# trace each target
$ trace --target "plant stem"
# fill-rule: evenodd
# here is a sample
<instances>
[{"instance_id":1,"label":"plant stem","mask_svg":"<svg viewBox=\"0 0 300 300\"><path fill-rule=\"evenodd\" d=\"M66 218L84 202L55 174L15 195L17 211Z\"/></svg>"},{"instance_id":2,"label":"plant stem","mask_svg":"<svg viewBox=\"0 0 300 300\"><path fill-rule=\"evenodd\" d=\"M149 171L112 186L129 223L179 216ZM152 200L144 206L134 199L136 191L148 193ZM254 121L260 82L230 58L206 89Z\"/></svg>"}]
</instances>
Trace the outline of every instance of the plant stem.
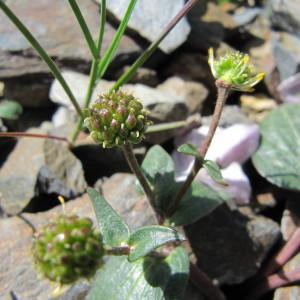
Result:
<instances>
[{"instance_id":1,"label":"plant stem","mask_svg":"<svg viewBox=\"0 0 300 300\"><path fill-rule=\"evenodd\" d=\"M94 41L90 31L87 25L79 7L76 1L77 0L68 0L71 7L81 28L81 29L86 40L87 44L94 59L98 59L99 55Z\"/></svg>"},{"instance_id":2,"label":"plant stem","mask_svg":"<svg viewBox=\"0 0 300 300\"><path fill-rule=\"evenodd\" d=\"M176 25L192 8L198 1L199 0L189 0L182 8L178 13L170 22L166 27L164 30L156 40L152 43L150 45L138 58L134 63L118 80L114 85L111 90L116 90L118 89L132 78L138 68L142 66L155 51L158 47L161 42L169 33Z\"/></svg>"},{"instance_id":3,"label":"plant stem","mask_svg":"<svg viewBox=\"0 0 300 300\"><path fill-rule=\"evenodd\" d=\"M68 139L67 139L63 137L56 136L44 134L27 133L23 132L2 132L1 134L0 132L0 137L13 137L20 138L24 137L35 138L50 139L62 141L69 143Z\"/></svg>"},{"instance_id":4,"label":"plant stem","mask_svg":"<svg viewBox=\"0 0 300 300\"><path fill-rule=\"evenodd\" d=\"M290 271L283 271L279 273L270 276L261 280L258 285L253 288L253 293L250 294L247 298L247 300L255 300L260 298L261 296L269 291L274 290L274 289L288 285L291 285L300 281L300 267Z\"/></svg>"},{"instance_id":5,"label":"plant stem","mask_svg":"<svg viewBox=\"0 0 300 300\"><path fill-rule=\"evenodd\" d=\"M132 147L130 143L127 140L122 148L126 159L131 170L136 176L143 189L146 196L151 206L155 212L159 223L161 223L161 219L157 214L156 208L155 205L155 197L153 192L147 180L142 172L134 154Z\"/></svg>"},{"instance_id":6,"label":"plant stem","mask_svg":"<svg viewBox=\"0 0 300 300\"><path fill-rule=\"evenodd\" d=\"M222 292L212 283L210 279L206 274L199 270L199 268L194 264L190 262L190 279L193 284L199 289L200 293L204 295L207 300L224 300L226 299Z\"/></svg>"},{"instance_id":7,"label":"plant stem","mask_svg":"<svg viewBox=\"0 0 300 300\"><path fill-rule=\"evenodd\" d=\"M105 29L106 15L106 0L101 0L101 4L100 21L99 33L97 43L97 51L100 58L101 53L102 45L104 34Z\"/></svg>"},{"instance_id":8,"label":"plant stem","mask_svg":"<svg viewBox=\"0 0 300 300\"><path fill-rule=\"evenodd\" d=\"M93 59L90 72L89 79L89 83L84 102L84 109L88 107L90 103L93 93L97 80L97 71L99 60L97 60ZM72 135L72 137L71 139L73 143L76 141L83 125L84 117L80 117L80 118Z\"/></svg>"},{"instance_id":9,"label":"plant stem","mask_svg":"<svg viewBox=\"0 0 300 300\"><path fill-rule=\"evenodd\" d=\"M277 270L279 269L285 264L296 254L300 247L300 228L297 228L294 232L290 239L289 239L280 251L269 261L264 270L263 273L264 276L268 276L273 273Z\"/></svg>"},{"instance_id":10,"label":"plant stem","mask_svg":"<svg viewBox=\"0 0 300 300\"><path fill-rule=\"evenodd\" d=\"M222 112L225 103L229 95L230 91L230 86L221 81L216 81L216 85L218 90L218 95L214 111L210 125L208 133L199 150L199 155L204 159L209 147L211 143L219 122ZM171 216L175 213L183 197L188 190L191 184L196 176L198 172L202 167L202 161L196 159L194 163L193 167L190 173L185 181L182 185L175 197L173 204L169 210L168 215Z\"/></svg>"},{"instance_id":11,"label":"plant stem","mask_svg":"<svg viewBox=\"0 0 300 300\"><path fill-rule=\"evenodd\" d=\"M63 77L58 67L43 48L26 27L2 0L0 0L0 7L6 15L19 30L39 55L43 61L47 64L54 77L59 81L62 87L68 96L71 102L80 116L83 116L82 111L80 107L69 86Z\"/></svg>"}]
</instances>

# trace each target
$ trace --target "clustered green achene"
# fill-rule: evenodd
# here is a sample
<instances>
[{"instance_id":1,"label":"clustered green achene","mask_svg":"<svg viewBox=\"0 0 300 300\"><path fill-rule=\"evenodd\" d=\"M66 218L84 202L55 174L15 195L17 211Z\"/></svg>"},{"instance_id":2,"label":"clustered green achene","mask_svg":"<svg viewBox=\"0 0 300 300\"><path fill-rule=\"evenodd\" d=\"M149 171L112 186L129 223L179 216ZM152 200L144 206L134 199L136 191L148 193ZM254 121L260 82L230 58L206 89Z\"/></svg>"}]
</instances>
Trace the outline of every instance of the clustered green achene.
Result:
<instances>
[{"instance_id":1,"label":"clustered green achene","mask_svg":"<svg viewBox=\"0 0 300 300\"><path fill-rule=\"evenodd\" d=\"M254 90L253 87L260 81L264 78L264 73L255 73L253 65L249 64L250 59L249 55L241 53L237 51L231 52L221 57L217 60L215 60L212 47L209 50L209 63L213 76L218 80L222 81L229 86L230 89L239 91L250 92Z\"/></svg>"},{"instance_id":2,"label":"clustered green achene","mask_svg":"<svg viewBox=\"0 0 300 300\"><path fill-rule=\"evenodd\" d=\"M133 96L122 91L112 91L99 97L91 106L87 111L88 116L85 120L85 126L89 129L91 136L96 143L100 144L105 148L110 148L116 146L122 146L127 141L135 144L140 143L144 136L147 126L151 124L147 117L148 112L143 107L142 103Z\"/></svg>"},{"instance_id":3,"label":"clustered green achene","mask_svg":"<svg viewBox=\"0 0 300 300\"><path fill-rule=\"evenodd\" d=\"M35 265L40 275L50 280L60 284L69 284L74 282L80 278L89 278L94 275L96 271L102 264L102 258L104 254L104 250L100 234L93 229L93 224L91 220L87 218L80 218L77 216L60 215L59 217L40 229L36 234L34 240L33 253Z\"/></svg>"}]
</instances>

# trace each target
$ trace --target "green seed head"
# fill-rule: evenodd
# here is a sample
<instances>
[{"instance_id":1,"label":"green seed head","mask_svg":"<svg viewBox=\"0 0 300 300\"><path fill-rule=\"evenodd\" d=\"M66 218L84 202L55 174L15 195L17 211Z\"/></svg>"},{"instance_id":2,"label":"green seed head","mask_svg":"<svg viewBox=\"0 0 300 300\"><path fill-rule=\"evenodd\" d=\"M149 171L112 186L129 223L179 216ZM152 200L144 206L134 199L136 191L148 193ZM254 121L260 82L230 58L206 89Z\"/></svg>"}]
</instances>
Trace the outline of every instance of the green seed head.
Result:
<instances>
[{"instance_id":1,"label":"green seed head","mask_svg":"<svg viewBox=\"0 0 300 300\"><path fill-rule=\"evenodd\" d=\"M71 216L61 215L49 224L41 228L41 230L35 234L34 240L33 253L35 265L40 274L51 281L61 284L70 284L81 278L89 278L94 275L96 271L102 264L102 258L104 254L104 250L100 234L95 231L91 220L87 218L80 218L76 216Z\"/></svg>"},{"instance_id":2,"label":"green seed head","mask_svg":"<svg viewBox=\"0 0 300 300\"><path fill-rule=\"evenodd\" d=\"M147 126L151 124L147 117L148 113L143 107L142 103L133 96L122 91L113 91L111 92L100 96L90 108L87 112L88 116L84 123L89 130L93 139L99 144L100 144L105 148L110 148L116 146L122 146L127 141L131 142L135 144L140 143L144 136Z\"/></svg>"},{"instance_id":3,"label":"green seed head","mask_svg":"<svg viewBox=\"0 0 300 300\"><path fill-rule=\"evenodd\" d=\"M229 53L222 57L217 60L214 59L213 49L211 47L209 50L209 64L213 75L216 79L221 81L230 86L231 89L240 91L244 91L249 92L254 90L253 88L257 83L263 79L265 73L255 73L254 68L249 62L250 59L248 55L239 52L235 52Z\"/></svg>"}]
</instances>

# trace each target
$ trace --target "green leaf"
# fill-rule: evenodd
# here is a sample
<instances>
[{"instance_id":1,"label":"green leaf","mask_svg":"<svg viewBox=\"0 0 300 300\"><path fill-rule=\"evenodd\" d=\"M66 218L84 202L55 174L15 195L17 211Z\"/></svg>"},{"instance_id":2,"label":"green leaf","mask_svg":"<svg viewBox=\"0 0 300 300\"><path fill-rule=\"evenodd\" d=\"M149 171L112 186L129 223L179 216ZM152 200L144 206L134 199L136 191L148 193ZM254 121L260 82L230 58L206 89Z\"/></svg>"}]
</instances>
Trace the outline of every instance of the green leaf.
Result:
<instances>
[{"instance_id":1,"label":"green leaf","mask_svg":"<svg viewBox=\"0 0 300 300\"><path fill-rule=\"evenodd\" d=\"M137 0L130 0L126 11L124 16L112 41L109 47L100 62L98 70L98 78L102 78L106 71L118 48L121 40L127 27L129 21L135 6L137 2Z\"/></svg>"},{"instance_id":2,"label":"green leaf","mask_svg":"<svg viewBox=\"0 0 300 300\"><path fill-rule=\"evenodd\" d=\"M171 157L161 146L155 145L149 149L145 158L141 166L143 171L150 183L153 187L156 198L156 204L157 208L163 212L167 210L174 195L178 186L174 179L174 169L175 171L174 163Z\"/></svg>"},{"instance_id":3,"label":"green leaf","mask_svg":"<svg viewBox=\"0 0 300 300\"><path fill-rule=\"evenodd\" d=\"M218 165L214 161L208 160L204 160L203 165L203 166L207 171L211 178L216 182L222 185L226 186L228 185L224 180L223 175L222 177L221 171Z\"/></svg>"},{"instance_id":4,"label":"green leaf","mask_svg":"<svg viewBox=\"0 0 300 300\"><path fill-rule=\"evenodd\" d=\"M130 231L128 226L122 219L114 210L103 197L101 194L94 189L88 188L87 192L93 204L96 215L100 229L101 233L103 237L104 244L112 247L116 247L127 241L130 234Z\"/></svg>"},{"instance_id":5,"label":"green leaf","mask_svg":"<svg viewBox=\"0 0 300 300\"><path fill-rule=\"evenodd\" d=\"M186 225L191 224L195 222L199 219L207 215L220 205L229 199L223 194L219 193L208 186L202 183L197 182L193 182L191 187L182 200L177 210L174 214L170 219L170 222L175 224L177 226L182 225Z\"/></svg>"},{"instance_id":6,"label":"green leaf","mask_svg":"<svg viewBox=\"0 0 300 300\"><path fill-rule=\"evenodd\" d=\"M179 152L189 156L193 156L201 161L202 159L200 155L199 154L197 147L195 145L188 143L184 144L183 144L176 150Z\"/></svg>"},{"instance_id":7,"label":"green leaf","mask_svg":"<svg viewBox=\"0 0 300 300\"><path fill-rule=\"evenodd\" d=\"M87 44L94 59L98 59L99 57L99 53L97 50L97 48L92 36L92 35L85 20L77 3L76 0L68 0L70 5L72 9L84 36L86 40Z\"/></svg>"},{"instance_id":8,"label":"green leaf","mask_svg":"<svg viewBox=\"0 0 300 300\"><path fill-rule=\"evenodd\" d=\"M270 113L266 119L261 124L261 134L262 136L261 143L257 151L252 158L254 165L260 174L272 183L280 187L300 191L300 108L300 104L286 104Z\"/></svg>"},{"instance_id":9,"label":"green leaf","mask_svg":"<svg viewBox=\"0 0 300 300\"><path fill-rule=\"evenodd\" d=\"M16 120L22 114L23 110L21 105L17 102L9 100L5 100L1 102L0 103L0 118L12 120Z\"/></svg>"},{"instance_id":10,"label":"green leaf","mask_svg":"<svg viewBox=\"0 0 300 300\"><path fill-rule=\"evenodd\" d=\"M135 261L133 264L128 261L126 256L115 256L110 258L103 268L99 270L93 283L90 291L86 300L98 300L102 299L117 300L181 300L186 286L189 274L189 260L187 255L181 247L177 247L166 259L148 257Z\"/></svg>"},{"instance_id":11,"label":"green leaf","mask_svg":"<svg viewBox=\"0 0 300 300\"><path fill-rule=\"evenodd\" d=\"M143 227L139 229L130 236L128 241L128 245L132 247L128 257L129 261L134 261L148 254L157 248L165 244L170 242L181 241L185 240L185 238L173 229L167 227L159 226L146 226L148 227Z\"/></svg>"}]
</instances>

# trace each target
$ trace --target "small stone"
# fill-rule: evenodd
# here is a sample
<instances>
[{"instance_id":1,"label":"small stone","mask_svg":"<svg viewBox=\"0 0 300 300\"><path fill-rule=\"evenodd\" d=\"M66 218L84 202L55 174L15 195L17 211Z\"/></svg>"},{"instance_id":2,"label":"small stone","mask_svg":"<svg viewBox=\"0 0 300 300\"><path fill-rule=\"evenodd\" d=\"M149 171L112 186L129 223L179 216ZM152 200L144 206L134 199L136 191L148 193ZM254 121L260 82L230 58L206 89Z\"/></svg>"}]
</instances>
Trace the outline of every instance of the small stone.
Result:
<instances>
[{"instance_id":1,"label":"small stone","mask_svg":"<svg viewBox=\"0 0 300 300\"><path fill-rule=\"evenodd\" d=\"M300 36L300 23L299 19L300 11L300 4L298 1L290 0L271 0L267 2L268 6L269 15L271 19L273 26L296 35Z\"/></svg>"},{"instance_id":2,"label":"small stone","mask_svg":"<svg viewBox=\"0 0 300 300\"><path fill-rule=\"evenodd\" d=\"M47 139L32 139L24 138L19 140L15 148L2 167L0 171L0 199L1 205L5 212L9 214L19 214L38 194L56 194L61 195L67 198L74 198L85 191L86 186L81 163L62 143ZM32 133L47 133L46 129L37 129L28 131Z\"/></svg>"},{"instance_id":3,"label":"small stone","mask_svg":"<svg viewBox=\"0 0 300 300\"><path fill-rule=\"evenodd\" d=\"M190 113L193 113L201 111L203 104L207 98L208 94L208 91L204 85L195 81L186 81L178 77L171 77L157 87L157 89L163 92L167 93L176 97L180 97L185 99L188 105Z\"/></svg>"},{"instance_id":4,"label":"small stone","mask_svg":"<svg viewBox=\"0 0 300 300\"><path fill-rule=\"evenodd\" d=\"M189 21L192 29L187 42L192 49L198 50L207 51L209 47L217 47L225 38L226 34L226 30L232 30L236 29L237 25L234 20L229 14L222 10L220 6L208 1L201 1L196 4L188 16Z\"/></svg>"},{"instance_id":5,"label":"small stone","mask_svg":"<svg viewBox=\"0 0 300 300\"><path fill-rule=\"evenodd\" d=\"M300 103L300 73L298 73L286 79L279 84L277 88L280 95L282 101L288 103Z\"/></svg>"},{"instance_id":6,"label":"small stone","mask_svg":"<svg viewBox=\"0 0 300 300\"><path fill-rule=\"evenodd\" d=\"M277 67L279 71L281 81L286 79L300 71L300 59L299 55L300 41L300 37L295 36L284 32L277 32L272 35L273 48L273 52L275 59Z\"/></svg>"},{"instance_id":7,"label":"small stone","mask_svg":"<svg viewBox=\"0 0 300 300\"><path fill-rule=\"evenodd\" d=\"M180 10L184 4L184 0L154 0L150 1L146 0L139 0L136 5L129 21L129 27L134 30L147 39L152 42L157 39L159 35L172 19ZM183 18L166 38L161 42L159 47L166 53L169 53L173 51L185 42L190 31L190 27L185 17ZM108 9L118 20L122 20L129 3L129 0L110 0L107 4Z\"/></svg>"},{"instance_id":8,"label":"small stone","mask_svg":"<svg viewBox=\"0 0 300 300\"><path fill-rule=\"evenodd\" d=\"M198 265L209 277L220 285L225 284L231 285L241 283L255 274L269 251L279 238L280 234L279 226L273 221L267 218L260 216L256 216L250 212L246 213L238 210L230 210L225 204L216 209L209 215L201 219L197 222L185 229L189 237L194 251L198 259Z\"/></svg>"}]
</instances>

